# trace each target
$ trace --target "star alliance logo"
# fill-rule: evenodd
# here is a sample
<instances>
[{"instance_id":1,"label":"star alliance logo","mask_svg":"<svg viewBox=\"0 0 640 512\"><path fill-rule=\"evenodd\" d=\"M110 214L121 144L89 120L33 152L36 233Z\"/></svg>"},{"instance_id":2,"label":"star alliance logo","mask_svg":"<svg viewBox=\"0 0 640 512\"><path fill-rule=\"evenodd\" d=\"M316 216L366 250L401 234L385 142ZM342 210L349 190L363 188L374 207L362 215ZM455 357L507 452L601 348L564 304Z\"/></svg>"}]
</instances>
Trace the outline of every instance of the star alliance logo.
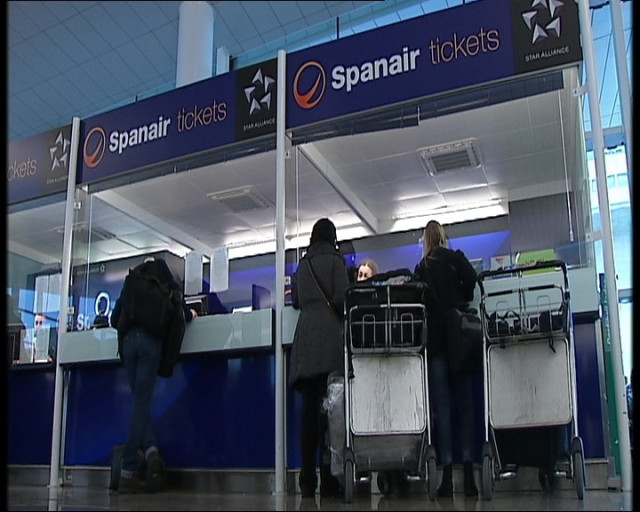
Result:
<instances>
[{"instance_id":1,"label":"star alliance logo","mask_svg":"<svg viewBox=\"0 0 640 512\"><path fill-rule=\"evenodd\" d=\"M560 37L561 27L559 14L560 10L564 4L564 0L532 0L531 6L531 10L522 13L522 17L525 23L532 34L532 45L545 40L551 35L555 35L555 37Z\"/></svg>"},{"instance_id":2,"label":"star alliance logo","mask_svg":"<svg viewBox=\"0 0 640 512\"><path fill-rule=\"evenodd\" d=\"M266 110L271 110L272 93L276 80L272 77L263 74L262 69L258 69L252 80L252 85L244 88L245 97L249 105L249 115Z\"/></svg>"},{"instance_id":3,"label":"star alliance logo","mask_svg":"<svg viewBox=\"0 0 640 512\"><path fill-rule=\"evenodd\" d=\"M57 136L54 145L49 148L51 163L51 170L52 172L61 167L63 168L67 168L69 155L67 151L70 145L70 140L66 139L61 131Z\"/></svg>"}]
</instances>

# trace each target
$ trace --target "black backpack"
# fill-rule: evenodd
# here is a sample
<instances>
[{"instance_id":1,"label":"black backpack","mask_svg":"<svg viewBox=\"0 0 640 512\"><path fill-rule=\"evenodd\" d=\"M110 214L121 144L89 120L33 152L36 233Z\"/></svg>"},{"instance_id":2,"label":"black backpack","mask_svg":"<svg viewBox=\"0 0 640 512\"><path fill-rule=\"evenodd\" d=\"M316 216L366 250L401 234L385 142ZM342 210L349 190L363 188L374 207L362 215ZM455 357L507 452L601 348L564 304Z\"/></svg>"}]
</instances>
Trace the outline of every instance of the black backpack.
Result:
<instances>
[{"instance_id":1,"label":"black backpack","mask_svg":"<svg viewBox=\"0 0 640 512\"><path fill-rule=\"evenodd\" d=\"M123 311L121 317L125 316L129 326L140 326L157 337L164 338L171 318L175 312L176 303L180 293L174 286L161 263L155 260L143 263L131 269L126 277L121 295L123 299Z\"/></svg>"},{"instance_id":2,"label":"black backpack","mask_svg":"<svg viewBox=\"0 0 640 512\"><path fill-rule=\"evenodd\" d=\"M181 291L175 284L166 263L160 260L153 260L141 264L131 269L126 277L121 294L122 308L117 327L119 335L119 353L122 354L122 335L130 328L136 326L141 327L162 340L162 356L158 375L165 377L170 377L179 355L186 327L186 321L182 303L183 299Z\"/></svg>"}]
</instances>

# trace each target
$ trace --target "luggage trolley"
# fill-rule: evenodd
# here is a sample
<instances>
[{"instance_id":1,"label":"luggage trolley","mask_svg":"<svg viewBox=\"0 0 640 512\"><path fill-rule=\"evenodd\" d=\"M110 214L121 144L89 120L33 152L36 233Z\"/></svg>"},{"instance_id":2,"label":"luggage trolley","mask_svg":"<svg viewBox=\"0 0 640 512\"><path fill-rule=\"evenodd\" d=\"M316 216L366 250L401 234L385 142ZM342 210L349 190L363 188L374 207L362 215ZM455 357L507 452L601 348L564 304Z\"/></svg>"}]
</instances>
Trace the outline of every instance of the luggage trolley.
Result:
<instances>
[{"instance_id":1,"label":"luggage trolley","mask_svg":"<svg viewBox=\"0 0 640 512\"><path fill-rule=\"evenodd\" d=\"M537 467L540 484L546 490L552 489L557 475L572 479L579 499L584 497L585 477L583 443L578 435L575 375L575 346L573 342L567 269L563 261L553 260L480 273L478 279L481 295L480 306L483 330L485 440L482 452L482 491L484 499L491 499L495 480L515 477L519 466Z\"/></svg>"},{"instance_id":2,"label":"luggage trolley","mask_svg":"<svg viewBox=\"0 0 640 512\"><path fill-rule=\"evenodd\" d=\"M383 494L389 494L395 485L393 474L402 471L404 480L426 480L430 499L435 499L437 483L435 450L431 444L426 351L426 310L422 298L427 286L420 282L407 282L400 284L387 284L374 282L370 284L358 283L349 287L345 293L345 333L344 354L346 379L344 389L345 419L344 485L346 502L352 501L356 472L378 471L377 484Z\"/></svg>"}]
</instances>

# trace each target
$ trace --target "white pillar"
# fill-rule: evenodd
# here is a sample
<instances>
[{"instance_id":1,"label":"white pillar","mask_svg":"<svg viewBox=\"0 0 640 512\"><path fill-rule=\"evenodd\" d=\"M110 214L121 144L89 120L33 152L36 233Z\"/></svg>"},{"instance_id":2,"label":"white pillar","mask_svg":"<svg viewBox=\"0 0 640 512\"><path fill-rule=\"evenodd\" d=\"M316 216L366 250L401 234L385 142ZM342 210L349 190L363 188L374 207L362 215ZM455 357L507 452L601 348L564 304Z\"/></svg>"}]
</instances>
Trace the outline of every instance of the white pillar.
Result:
<instances>
[{"instance_id":1,"label":"white pillar","mask_svg":"<svg viewBox=\"0 0 640 512\"><path fill-rule=\"evenodd\" d=\"M211 78L213 66L213 50L214 14L212 6L207 1L182 1L179 7L179 22L176 72L176 87L187 85L204 79Z\"/></svg>"},{"instance_id":2,"label":"white pillar","mask_svg":"<svg viewBox=\"0 0 640 512\"><path fill-rule=\"evenodd\" d=\"M217 47L216 56L216 76L225 73L229 71L230 63L230 54L228 50L225 46Z\"/></svg>"},{"instance_id":3,"label":"white pillar","mask_svg":"<svg viewBox=\"0 0 640 512\"><path fill-rule=\"evenodd\" d=\"M625 138L625 148L629 181L630 195L631 199L633 196L633 170L632 157L633 153L632 148L632 109L629 74L627 64L625 43L624 36L624 30L620 0L609 0L612 23L612 31L614 46L614 51L618 83L619 98L621 109L621 114Z\"/></svg>"},{"instance_id":4,"label":"white pillar","mask_svg":"<svg viewBox=\"0 0 640 512\"><path fill-rule=\"evenodd\" d=\"M69 304L68 306L72 257L74 207L76 186L76 175L80 134L80 118L74 116L72 124L71 147L65 208L65 221L64 225L61 285L60 292L60 306L58 326L58 336L56 342L56 350L53 419L49 488L54 489L61 485L61 478L59 474L60 467L63 463L61 450L62 438L64 431L63 424L64 372L59 360L61 352L60 339L67 331L69 315Z\"/></svg>"},{"instance_id":5,"label":"white pillar","mask_svg":"<svg viewBox=\"0 0 640 512\"><path fill-rule=\"evenodd\" d=\"M620 337L618 297L614 259L611 214L608 196L604 155L604 140L599 99L597 72L588 0L580 0L579 7L581 33L586 71L586 84L588 95L593 138L596 179L601 223L605 278L608 301L608 311L610 322L611 344L611 354L613 367L614 394L617 411L622 491L632 491L632 471L630 449L629 421L627 408Z\"/></svg>"},{"instance_id":6,"label":"white pillar","mask_svg":"<svg viewBox=\"0 0 640 512\"><path fill-rule=\"evenodd\" d=\"M286 96L286 53L283 49L278 51L276 141L276 287L275 316L275 495L286 492L285 428L286 426L284 353L282 348L285 277L285 170L286 147L285 126L286 114L285 110Z\"/></svg>"}]
</instances>

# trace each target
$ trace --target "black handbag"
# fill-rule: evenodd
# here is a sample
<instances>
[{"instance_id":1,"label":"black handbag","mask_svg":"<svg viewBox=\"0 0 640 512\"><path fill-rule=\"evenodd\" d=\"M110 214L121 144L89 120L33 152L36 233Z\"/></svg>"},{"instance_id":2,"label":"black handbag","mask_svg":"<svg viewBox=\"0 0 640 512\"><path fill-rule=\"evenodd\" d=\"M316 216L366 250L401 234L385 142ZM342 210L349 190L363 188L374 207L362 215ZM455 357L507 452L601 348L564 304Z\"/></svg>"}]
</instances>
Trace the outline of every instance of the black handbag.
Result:
<instances>
[{"instance_id":1,"label":"black handbag","mask_svg":"<svg viewBox=\"0 0 640 512\"><path fill-rule=\"evenodd\" d=\"M483 338L481 320L475 308L461 307L448 310L445 315L445 321L447 337L449 364L450 369L453 374L468 374L483 370Z\"/></svg>"}]
</instances>

